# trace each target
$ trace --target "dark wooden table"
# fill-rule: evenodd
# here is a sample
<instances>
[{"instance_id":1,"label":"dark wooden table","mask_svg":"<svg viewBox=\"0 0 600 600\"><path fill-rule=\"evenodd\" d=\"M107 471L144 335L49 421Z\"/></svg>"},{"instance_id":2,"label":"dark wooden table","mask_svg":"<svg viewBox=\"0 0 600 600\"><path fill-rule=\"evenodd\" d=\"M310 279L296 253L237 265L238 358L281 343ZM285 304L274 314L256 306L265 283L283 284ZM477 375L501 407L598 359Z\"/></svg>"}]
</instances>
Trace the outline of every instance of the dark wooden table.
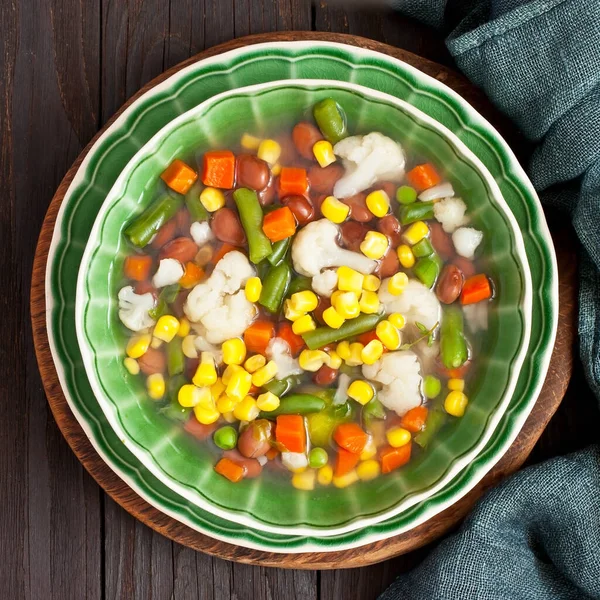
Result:
<instances>
[{"instance_id":1,"label":"dark wooden table","mask_svg":"<svg viewBox=\"0 0 600 600\"><path fill-rule=\"evenodd\" d=\"M35 360L28 306L31 268L37 235L54 190L79 152L120 105L146 82L173 65L207 47L242 35L286 29L346 32L381 40L447 65L452 63L440 38L427 28L394 14L344 11L321 1L312 6L309 0L139 0L119 1L99 0L3 0L0 4L0 326L0 398L3 406L0 422L0 598L41 600L161 598L375 598L397 575L418 563L431 547L368 568L324 572L265 569L221 561L172 543L135 520L106 496L77 461L58 430L47 407ZM581 370L577 366L568 394L532 454L533 462L582 447L591 441L598 418L594 403L586 392Z\"/></svg>"}]
</instances>

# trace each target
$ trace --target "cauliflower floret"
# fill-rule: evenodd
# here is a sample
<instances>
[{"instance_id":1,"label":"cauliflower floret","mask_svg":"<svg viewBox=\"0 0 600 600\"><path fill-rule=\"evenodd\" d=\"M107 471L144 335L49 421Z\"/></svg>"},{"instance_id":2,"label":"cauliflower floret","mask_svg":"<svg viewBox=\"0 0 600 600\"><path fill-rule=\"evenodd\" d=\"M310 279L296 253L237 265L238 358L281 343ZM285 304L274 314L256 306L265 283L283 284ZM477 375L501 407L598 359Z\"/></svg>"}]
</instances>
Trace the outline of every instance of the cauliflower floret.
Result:
<instances>
[{"instance_id":1,"label":"cauliflower floret","mask_svg":"<svg viewBox=\"0 0 600 600\"><path fill-rule=\"evenodd\" d=\"M175 259L167 258L160 261L159 266L153 277L152 282L155 288L160 288L177 283L184 273L184 269L180 262Z\"/></svg>"},{"instance_id":2,"label":"cauliflower floret","mask_svg":"<svg viewBox=\"0 0 600 600\"><path fill-rule=\"evenodd\" d=\"M467 223L468 219L465 215L467 207L463 200L460 198L447 197L436 203L433 208L435 218L440 222L445 232L450 233L454 232L457 228Z\"/></svg>"},{"instance_id":3,"label":"cauliflower floret","mask_svg":"<svg viewBox=\"0 0 600 600\"><path fill-rule=\"evenodd\" d=\"M343 159L346 174L334 185L334 196L338 198L347 198L365 190L373 185L378 181L400 181L404 175L405 157L402 147L392 139L377 132L373 132L367 135L347 137L335 145L334 152Z\"/></svg>"},{"instance_id":4,"label":"cauliflower floret","mask_svg":"<svg viewBox=\"0 0 600 600\"><path fill-rule=\"evenodd\" d=\"M257 313L255 305L247 300L242 287L250 277L254 276L255 272L245 255L237 251L231 251L219 261L210 277L205 281L195 286L190 293L184 306L184 311L191 322L201 324L206 330L205 339L212 344L219 344L228 339L241 336L254 319Z\"/></svg>"},{"instance_id":5,"label":"cauliflower floret","mask_svg":"<svg viewBox=\"0 0 600 600\"><path fill-rule=\"evenodd\" d=\"M153 326L155 322L147 312L156 306L154 296L150 293L140 294L135 294L133 286L125 286L118 292L119 308L119 317L121 321L128 329L138 332Z\"/></svg>"},{"instance_id":6,"label":"cauliflower floret","mask_svg":"<svg viewBox=\"0 0 600 600\"><path fill-rule=\"evenodd\" d=\"M481 330L488 330L488 304L484 302L480 302L463 306L463 311L467 325L472 332L475 333Z\"/></svg>"},{"instance_id":7,"label":"cauliflower floret","mask_svg":"<svg viewBox=\"0 0 600 600\"><path fill-rule=\"evenodd\" d=\"M292 375L300 374L304 371L299 367L299 361L292 357L290 347L288 343L284 339L276 337L272 339L267 347L266 352L269 359L274 361L277 366L277 371L275 378L279 380Z\"/></svg>"},{"instance_id":8,"label":"cauliflower floret","mask_svg":"<svg viewBox=\"0 0 600 600\"><path fill-rule=\"evenodd\" d=\"M197 245L201 246L214 238L212 231L208 222L193 222L190 228L190 234Z\"/></svg>"},{"instance_id":9,"label":"cauliflower floret","mask_svg":"<svg viewBox=\"0 0 600 600\"><path fill-rule=\"evenodd\" d=\"M284 466L288 469L294 472L301 469L305 469L308 465L308 459L306 453L281 452L281 460Z\"/></svg>"},{"instance_id":10,"label":"cauliflower floret","mask_svg":"<svg viewBox=\"0 0 600 600\"><path fill-rule=\"evenodd\" d=\"M338 385L334 396L333 403L334 405L338 405L343 404L348 400L348 390L351 382L351 378L346 373L340 373L338 380Z\"/></svg>"},{"instance_id":11,"label":"cauliflower floret","mask_svg":"<svg viewBox=\"0 0 600 600\"><path fill-rule=\"evenodd\" d=\"M292 246L292 258L295 270L302 275L313 277L319 274L322 269L329 267L348 266L364 274L371 274L377 266L376 262L359 253L340 248L336 242L339 235L339 228L333 223L324 218L310 223L297 233Z\"/></svg>"},{"instance_id":12,"label":"cauliflower floret","mask_svg":"<svg viewBox=\"0 0 600 600\"><path fill-rule=\"evenodd\" d=\"M435 200L443 198L449 198L454 196L455 192L452 185L448 182L446 182L441 184L434 186L420 193L418 197L420 201L426 202Z\"/></svg>"},{"instance_id":13,"label":"cauliflower floret","mask_svg":"<svg viewBox=\"0 0 600 600\"><path fill-rule=\"evenodd\" d=\"M421 388L422 378L420 372L420 365L416 354L410 351L397 351L385 354L379 361L372 365L363 365L362 370L363 374L367 379L381 383L383 387L378 393L378 398L387 409L395 411L398 416L402 416L411 409L422 404Z\"/></svg>"},{"instance_id":14,"label":"cauliflower floret","mask_svg":"<svg viewBox=\"0 0 600 600\"><path fill-rule=\"evenodd\" d=\"M461 227L452 234L452 240L457 253L462 256L469 259L473 258L475 252L483 238L483 233L473 228Z\"/></svg>"},{"instance_id":15,"label":"cauliflower floret","mask_svg":"<svg viewBox=\"0 0 600 600\"><path fill-rule=\"evenodd\" d=\"M391 294L388 290L389 278L382 281L378 294L379 299L384 308L385 312L388 314L397 312L403 315L408 323L420 322L429 329L433 327L436 323L440 321L440 304L434 292L418 281L414 279L409 280L403 292L397 296Z\"/></svg>"},{"instance_id":16,"label":"cauliflower floret","mask_svg":"<svg viewBox=\"0 0 600 600\"><path fill-rule=\"evenodd\" d=\"M314 276L311 283L314 292L323 297L331 297L337 286L338 280L337 271L328 269Z\"/></svg>"}]
</instances>

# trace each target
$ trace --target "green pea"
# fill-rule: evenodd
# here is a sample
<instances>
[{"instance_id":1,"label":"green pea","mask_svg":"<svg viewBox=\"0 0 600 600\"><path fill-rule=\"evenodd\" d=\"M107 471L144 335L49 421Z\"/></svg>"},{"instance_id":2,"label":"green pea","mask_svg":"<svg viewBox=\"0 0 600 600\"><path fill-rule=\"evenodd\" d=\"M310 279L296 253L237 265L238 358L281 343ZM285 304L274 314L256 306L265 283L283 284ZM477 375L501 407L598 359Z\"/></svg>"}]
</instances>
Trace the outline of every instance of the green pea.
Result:
<instances>
[{"instance_id":1,"label":"green pea","mask_svg":"<svg viewBox=\"0 0 600 600\"><path fill-rule=\"evenodd\" d=\"M233 427L229 426L224 426L217 430L214 434L213 439L215 444L220 448L224 450L230 450L236 447L238 435L237 432Z\"/></svg>"},{"instance_id":2,"label":"green pea","mask_svg":"<svg viewBox=\"0 0 600 600\"><path fill-rule=\"evenodd\" d=\"M398 188L396 194L396 198L399 203L405 205L411 204L416 201L417 197L417 192L413 187L403 185Z\"/></svg>"},{"instance_id":3,"label":"green pea","mask_svg":"<svg viewBox=\"0 0 600 600\"><path fill-rule=\"evenodd\" d=\"M328 454L323 448L315 447L310 451L308 459L310 468L320 468L327 464L328 460Z\"/></svg>"},{"instance_id":4,"label":"green pea","mask_svg":"<svg viewBox=\"0 0 600 600\"><path fill-rule=\"evenodd\" d=\"M423 391L425 396L429 399L434 399L440 394L441 390L441 384L440 380L436 377L431 375L427 375L423 381Z\"/></svg>"}]
</instances>

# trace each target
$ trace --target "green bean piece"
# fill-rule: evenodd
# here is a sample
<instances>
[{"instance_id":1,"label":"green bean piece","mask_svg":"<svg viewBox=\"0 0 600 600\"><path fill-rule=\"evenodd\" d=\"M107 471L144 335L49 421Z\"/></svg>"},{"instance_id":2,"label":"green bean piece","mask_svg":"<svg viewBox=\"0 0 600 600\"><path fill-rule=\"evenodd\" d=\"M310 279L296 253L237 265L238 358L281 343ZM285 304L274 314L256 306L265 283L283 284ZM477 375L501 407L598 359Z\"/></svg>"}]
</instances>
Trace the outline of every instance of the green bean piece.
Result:
<instances>
[{"instance_id":1,"label":"green bean piece","mask_svg":"<svg viewBox=\"0 0 600 600\"><path fill-rule=\"evenodd\" d=\"M373 398L363 407L362 412L362 416L367 425L370 425L373 419L377 419L381 420L386 418L386 414L385 409L383 405L377 398Z\"/></svg>"},{"instance_id":2,"label":"green bean piece","mask_svg":"<svg viewBox=\"0 0 600 600\"><path fill-rule=\"evenodd\" d=\"M440 331L440 350L443 364L446 368L451 369L458 368L468 360L468 349L466 340L464 336L463 312L458 308L453 306L448 306L444 309Z\"/></svg>"},{"instance_id":3,"label":"green bean piece","mask_svg":"<svg viewBox=\"0 0 600 600\"><path fill-rule=\"evenodd\" d=\"M160 409L160 413L172 420L180 422L186 422L189 418L193 408L181 406L178 401L178 393L180 388L188 382L183 375L177 375L177 376L170 378L167 384L167 390L168 402Z\"/></svg>"},{"instance_id":4,"label":"green bean piece","mask_svg":"<svg viewBox=\"0 0 600 600\"><path fill-rule=\"evenodd\" d=\"M432 439L438 432L447 419L447 414L438 409L430 410L423 430L414 437L415 444L416 443L424 449L429 444Z\"/></svg>"},{"instance_id":5,"label":"green bean piece","mask_svg":"<svg viewBox=\"0 0 600 600\"><path fill-rule=\"evenodd\" d=\"M416 263L413 268L414 273L421 282L431 289L435 283L440 272L441 266L440 261L436 254L427 257L420 258Z\"/></svg>"},{"instance_id":6,"label":"green bean piece","mask_svg":"<svg viewBox=\"0 0 600 600\"><path fill-rule=\"evenodd\" d=\"M284 259L290 246L292 240L291 236L273 244L273 252L266 258L271 265L276 266Z\"/></svg>"},{"instance_id":7,"label":"green bean piece","mask_svg":"<svg viewBox=\"0 0 600 600\"><path fill-rule=\"evenodd\" d=\"M426 398L430 399L434 399L440 394L441 390L441 381L436 377L432 375L427 375L423 380L423 392Z\"/></svg>"},{"instance_id":8,"label":"green bean piece","mask_svg":"<svg viewBox=\"0 0 600 600\"><path fill-rule=\"evenodd\" d=\"M302 379L299 375L291 375L287 377L279 380L273 379L261 386L266 390L280 397L284 396L301 383Z\"/></svg>"},{"instance_id":9,"label":"green bean piece","mask_svg":"<svg viewBox=\"0 0 600 600\"><path fill-rule=\"evenodd\" d=\"M424 238L421 240L412 247L412 250L415 257L420 258L431 256L434 252L434 249L429 239L428 238Z\"/></svg>"},{"instance_id":10,"label":"green bean piece","mask_svg":"<svg viewBox=\"0 0 600 600\"><path fill-rule=\"evenodd\" d=\"M264 233L262 229L263 217L263 212L257 196L256 192L247 188L240 188L234 191L233 196L235 202L239 213L240 219L248 241L250 262L257 264L272 253L272 246L270 240Z\"/></svg>"},{"instance_id":11,"label":"green bean piece","mask_svg":"<svg viewBox=\"0 0 600 600\"><path fill-rule=\"evenodd\" d=\"M281 307L287 290L291 280L292 274L290 266L285 261L270 269L263 281L263 285L259 300L259 304L272 314L278 313Z\"/></svg>"},{"instance_id":12,"label":"green bean piece","mask_svg":"<svg viewBox=\"0 0 600 600\"><path fill-rule=\"evenodd\" d=\"M149 316L153 319L156 320L167 313L169 309L169 304L174 302L179 292L180 288L179 284L171 284L171 285L164 287L159 295L156 307L148 311Z\"/></svg>"},{"instance_id":13,"label":"green bean piece","mask_svg":"<svg viewBox=\"0 0 600 600\"><path fill-rule=\"evenodd\" d=\"M413 188L409 186L403 185L398 188L396 192L396 198L399 203L403 205L407 205L411 204L415 202L417 198L417 191Z\"/></svg>"},{"instance_id":14,"label":"green bean piece","mask_svg":"<svg viewBox=\"0 0 600 600\"><path fill-rule=\"evenodd\" d=\"M384 315L378 314L362 314L355 318L347 321L337 330L327 326L320 327L312 331L302 334L302 336L309 349L314 350L321 348L326 345L338 342L374 329L378 322L384 318Z\"/></svg>"},{"instance_id":15,"label":"green bean piece","mask_svg":"<svg viewBox=\"0 0 600 600\"><path fill-rule=\"evenodd\" d=\"M297 292L307 290L312 290L311 280L312 279L304 276L298 275L293 277L288 289L287 294L288 297Z\"/></svg>"},{"instance_id":16,"label":"green bean piece","mask_svg":"<svg viewBox=\"0 0 600 600\"><path fill-rule=\"evenodd\" d=\"M407 225L418 221L432 219L434 216L433 208L435 204L432 202L415 202L415 203L403 206L399 209L398 214L402 225Z\"/></svg>"},{"instance_id":17,"label":"green bean piece","mask_svg":"<svg viewBox=\"0 0 600 600\"><path fill-rule=\"evenodd\" d=\"M167 195L162 198L157 200L153 203L125 229L124 233L135 246L142 248L146 246L163 225L173 218L179 209L183 204L183 198Z\"/></svg>"},{"instance_id":18,"label":"green bean piece","mask_svg":"<svg viewBox=\"0 0 600 600\"><path fill-rule=\"evenodd\" d=\"M314 117L323 135L331 144L335 144L348 135L345 115L342 109L333 98L326 98L316 104L313 110Z\"/></svg>"},{"instance_id":19,"label":"green bean piece","mask_svg":"<svg viewBox=\"0 0 600 600\"><path fill-rule=\"evenodd\" d=\"M198 221L199 222L208 220L210 215L200 200L200 190L198 186L193 186L188 192L185 197L185 204L194 222Z\"/></svg>"},{"instance_id":20,"label":"green bean piece","mask_svg":"<svg viewBox=\"0 0 600 600\"><path fill-rule=\"evenodd\" d=\"M185 364L185 358L182 349L182 339L176 335L172 341L168 343L166 347L167 363L167 368L169 376L173 377L174 376L183 373Z\"/></svg>"},{"instance_id":21,"label":"green bean piece","mask_svg":"<svg viewBox=\"0 0 600 600\"><path fill-rule=\"evenodd\" d=\"M258 418L272 418L280 415L289 414L294 414L305 415L313 413L317 413L326 407L325 401L311 394L292 394L281 399L279 407L272 411L261 411Z\"/></svg>"}]
</instances>

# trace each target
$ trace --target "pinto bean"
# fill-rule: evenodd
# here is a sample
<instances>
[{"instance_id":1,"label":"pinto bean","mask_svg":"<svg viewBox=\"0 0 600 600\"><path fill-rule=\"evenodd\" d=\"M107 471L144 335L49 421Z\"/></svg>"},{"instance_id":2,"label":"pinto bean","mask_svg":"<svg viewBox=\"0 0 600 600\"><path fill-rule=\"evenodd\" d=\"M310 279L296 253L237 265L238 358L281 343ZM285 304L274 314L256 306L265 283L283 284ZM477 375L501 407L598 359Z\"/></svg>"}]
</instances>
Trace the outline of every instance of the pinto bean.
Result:
<instances>
[{"instance_id":1,"label":"pinto bean","mask_svg":"<svg viewBox=\"0 0 600 600\"><path fill-rule=\"evenodd\" d=\"M431 242L434 248L443 260L448 260L455 254L454 247L451 236L444 231L441 224L434 220L428 222L431 238Z\"/></svg>"},{"instance_id":2,"label":"pinto bean","mask_svg":"<svg viewBox=\"0 0 600 600\"><path fill-rule=\"evenodd\" d=\"M400 244L401 238L401 227L399 221L394 215L388 214L377 221L377 228L380 232L385 234L390 240L391 246L395 248Z\"/></svg>"},{"instance_id":3,"label":"pinto bean","mask_svg":"<svg viewBox=\"0 0 600 600\"><path fill-rule=\"evenodd\" d=\"M344 174L344 169L339 163L334 163L322 169L319 165L312 166L308 172L308 177L311 188L314 191L322 194L331 195L335 184Z\"/></svg>"},{"instance_id":4,"label":"pinto bean","mask_svg":"<svg viewBox=\"0 0 600 600\"><path fill-rule=\"evenodd\" d=\"M166 362L165 354L161 351L150 347L143 356L138 359L138 363L142 372L146 375L149 375L157 373L161 373L165 372Z\"/></svg>"},{"instance_id":5,"label":"pinto bean","mask_svg":"<svg viewBox=\"0 0 600 600\"><path fill-rule=\"evenodd\" d=\"M262 471L262 467L256 459L243 457L237 450L230 450L223 453L224 457L228 458L245 469L245 478L254 478L259 476Z\"/></svg>"},{"instance_id":6,"label":"pinto bean","mask_svg":"<svg viewBox=\"0 0 600 600\"><path fill-rule=\"evenodd\" d=\"M193 260L198 250L198 246L190 238L184 237L179 237L166 244L161 250L159 254L159 259L174 258L183 264Z\"/></svg>"},{"instance_id":7,"label":"pinto bean","mask_svg":"<svg viewBox=\"0 0 600 600\"><path fill-rule=\"evenodd\" d=\"M243 154L237 157L236 163L237 175L236 179L238 187L246 187L258 191L265 189L270 180L271 174L269 166L266 162L253 155L247 154Z\"/></svg>"},{"instance_id":8,"label":"pinto bean","mask_svg":"<svg viewBox=\"0 0 600 600\"><path fill-rule=\"evenodd\" d=\"M177 225L177 231L179 236L189 236L190 232L191 220L189 211L185 208L181 208L177 213L175 218Z\"/></svg>"},{"instance_id":9,"label":"pinto bean","mask_svg":"<svg viewBox=\"0 0 600 600\"><path fill-rule=\"evenodd\" d=\"M316 126L308 122L300 122L293 128L292 137L294 144L299 154L304 158L308 160L314 160L313 147L316 142L323 139L322 134Z\"/></svg>"},{"instance_id":10,"label":"pinto bean","mask_svg":"<svg viewBox=\"0 0 600 600\"><path fill-rule=\"evenodd\" d=\"M192 414L189 419L184 426L184 430L192 435L199 440L203 441L209 438L217 428L217 423L206 425L199 422L193 414Z\"/></svg>"},{"instance_id":11,"label":"pinto bean","mask_svg":"<svg viewBox=\"0 0 600 600\"><path fill-rule=\"evenodd\" d=\"M373 213L368 208L366 204L366 194L362 193L355 194L357 195L342 199L342 202L346 204L350 207L350 213L349 218L362 223L370 222L374 217Z\"/></svg>"},{"instance_id":12,"label":"pinto bean","mask_svg":"<svg viewBox=\"0 0 600 600\"><path fill-rule=\"evenodd\" d=\"M448 264L444 266L437 283L435 291L438 298L443 304L450 304L458 298L462 289L464 279L462 271L456 266L451 264Z\"/></svg>"},{"instance_id":13,"label":"pinto bean","mask_svg":"<svg viewBox=\"0 0 600 600\"><path fill-rule=\"evenodd\" d=\"M374 189L380 189L386 192L386 193L392 201L395 197L396 192L398 184L391 182L382 182L375 185Z\"/></svg>"},{"instance_id":14,"label":"pinto bean","mask_svg":"<svg viewBox=\"0 0 600 600\"><path fill-rule=\"evenodd\" d=\"M282 200L283 205L288 206L291 211L294 215L300 226L304 225L313 220L315 216L315 211L311 202L302 196L296 195L288 196Z\"/></svg>"},{"instance_id":15,"label":"pinto bean","mask_svg":"<svg viewBox=\"0 0 600 600\"><path fill-rule=\"evenodd\" d=\"M155 298L158 296L158 291L153 285L151 281L143 281L135 283L134 289L135 293L141 295L148 293L152 293Z\"/></svg>"},{"instance_id":16,"label":"pinto bean","mask_svg":"<svg viewBox=\"0 0 600 600\"><path fill-rule=\"evenodd\" d=\"M389 248L385 256L381 260L375 272L380 278L384 278L389 277L393 275L398 272L400 267L399 262L396 251L392 248Z\"/></svg>"},{"instance_id":17,"label":"pinto bean","mask_svg":"<svg viewBox=\"0 0 600 600\"><path fill-rule=\"evenodd\" d=\"M214 234L220 241L232 244L236 246L242 246L246 240L246 236L239 218L236 212L229 208L225 207L218 210L213 214L211 222L211 228Z\"/></svg>"},{"instance_id":18,"label":"pinto bean","mask_svg":"<svg viewBox=\"0 0 600 600\"><path fill-rule=\"evenodd\" d=\"M265 206L272 204L276 198L278 185L278 178L272 177L269 182L265 189L258 194L260 205Z\"/></svg>"},{"instance_id":19,"label":"pinto bean","mask_svg":"<svg viewBox=\"0 0 600 600\"><path fill-rule=\"evenodd\" d=\"M313 381L318 385L322 385L326 386L330 385L335 382L338 376L339 371L331 368L324 364L315 374L313 377Z\"/></svg>"},{"instance_id":20,"label":"pinto bean","mask_svg":"<svg viewBox=\"0 0 600 600\"><path fill-rule=\"evenodd\" d=\"M323 312L331 306L330 298L324 297L319 296L318 304L316 308L313 312L314 317L320 324L325 325L326 324L323 318Z\"/></svg>"},{"instance_id":21,"label":"pinto bean","mask_svg":"<svg viewBox=\"0 0 600 600\"><path fill-rule=\"evenodd\" d=\"M347 249L357 252L360 250L360 245L364 239L369 229L366 225L352 221L347 221L340 226L342 242Z\"/></svg>"},{"instance_id":22,"label":"pinto bean","mask_svg":"<svg viewBox=\"0 0 600 600\"><path fill-rule=\"evenodd\" d=\"M172 219L161 227L152 240L150 244L151 248L159 249L172 240L175 236L177 232L177 224L176 219Z\"/></svg>"},{"instance_id":23,"label":"pinto bean","mask_svg":"<svg viewBox=\"0 0 600 600\"><path fill-rule=\"evenodd\" d=\"M256 458L265 454L271 447L270 442L272 435L272 425L270 421L264 419L260 419L250 423L244 430L239 437L238 442L238 450L245 458Z\"/></svg>"},{"instance_id":24,"label":"pinto bean","mask_svg":"<svg viewBox=\"0 0 600 600\"><path fill-rule=\"evenodd\" d=\"M460 256L456 256L453 260L453 264L457 266L462 272L465 278L473 277L476 273L476 269L474 263L468 259L464 257Z\"/></svg>"}]
</instances>

